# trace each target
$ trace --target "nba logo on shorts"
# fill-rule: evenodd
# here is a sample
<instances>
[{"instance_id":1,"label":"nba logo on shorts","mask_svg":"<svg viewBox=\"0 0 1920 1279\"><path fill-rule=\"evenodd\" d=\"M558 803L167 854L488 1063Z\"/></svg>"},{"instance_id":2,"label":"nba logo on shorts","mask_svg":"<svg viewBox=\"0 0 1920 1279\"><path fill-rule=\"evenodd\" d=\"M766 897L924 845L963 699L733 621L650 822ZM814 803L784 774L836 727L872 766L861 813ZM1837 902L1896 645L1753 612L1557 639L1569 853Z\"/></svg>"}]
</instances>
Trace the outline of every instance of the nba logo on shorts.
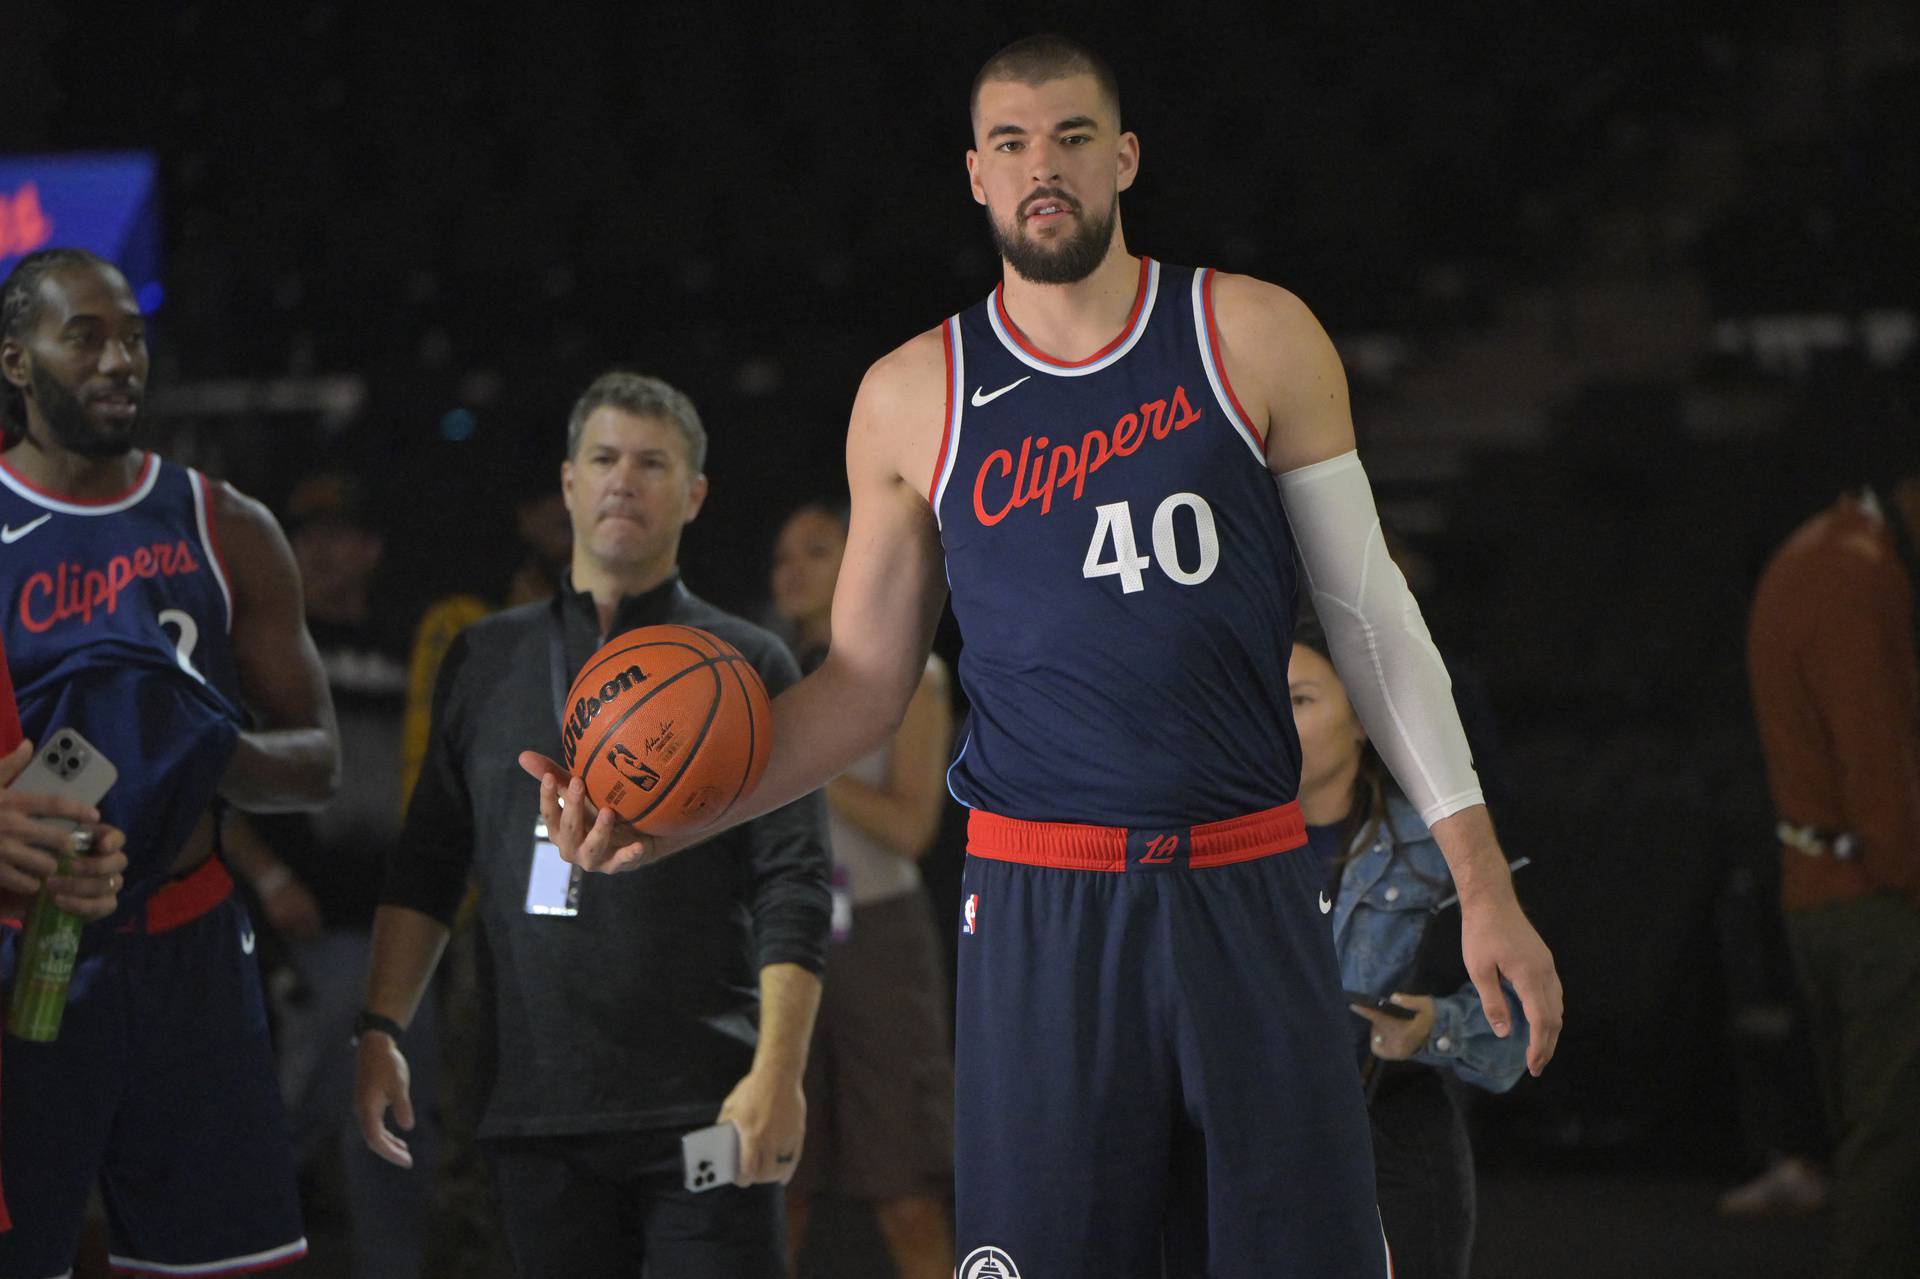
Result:
<instances>
[{"instance_id":1,"label":"nba logo on shorts","mask_svg":"<svg viewBox=\"0 0 1920 1279\"><path fill-rule=\"evenodd\" d=\"M963 934L973 936L976 932L978 894L970 894L964 903L963 914Z\"/></svg>"},{"instance_id":2,"label":"nba logo on shorts","mask_svg":"<svg viewBox=\"0 0 1920 1279\"><path fill-rule=\"evenodd\" d=\"M998 1247L986 1246L972 1250L962 1262L957 1273L958 1279L1020 1279L1019 1271L1008 1254Z\"/></svg>"}]
</instances>

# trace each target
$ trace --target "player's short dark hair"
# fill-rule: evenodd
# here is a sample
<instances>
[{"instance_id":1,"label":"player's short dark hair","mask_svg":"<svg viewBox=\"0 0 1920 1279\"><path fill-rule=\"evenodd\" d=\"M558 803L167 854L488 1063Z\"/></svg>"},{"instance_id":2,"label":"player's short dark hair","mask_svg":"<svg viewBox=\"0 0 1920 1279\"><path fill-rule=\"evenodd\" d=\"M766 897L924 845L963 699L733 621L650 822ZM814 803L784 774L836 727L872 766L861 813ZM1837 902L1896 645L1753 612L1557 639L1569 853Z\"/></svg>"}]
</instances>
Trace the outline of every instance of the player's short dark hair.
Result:
<instances>
[{"instance_id":1,"label":"player's short dark hair","mask_svg":"<svg viewBox=\"0 0 1920 1279\"><path fill-rule=\"evenodd\" d=\"M586 421L601 407L614 407L636 416L657 418L675 427L686 441L692 472L703 472L707 449L707 435L698 413L688 395L659 378L625 370L612 370L597 377L576 401L569 417L566 458L575 459Z\"/></svg>"},{"instance_id":2,"label":"player's short dark hair","mask_svg":"<svg viewBox=\"0 0 1920 1279\"><path fill-rule=\"evenodd\" d=\"M1050 33L1041 33L1022 38L992 55L980 69L973 82L970 97L970 114L976 116L982 87L988 82L1009 81L1035 86L1079 74L1091 75L1113 111L1115 127L1119 128L1121 105L1117 78L1110 64L1092 49L1070 38Z\"/></svg>"},{"instance_id":3,"label":"player's short dark hair","mask_svg":"<svg viewBox=\"0 0 1920 1279\"><path fill-rule=\"evenodd\" d=\"M48 274L64 267L83 266L117 271L113 264L84 248L54 247L28 254L19 260L0 287L0 341L8 338L23 339L39 320L42 306L41 285ZM0 435L4 435L4 447L10 447L24 437L27 427L26 407L21 391L0 378Z\"/></svg>"}]
</instances>

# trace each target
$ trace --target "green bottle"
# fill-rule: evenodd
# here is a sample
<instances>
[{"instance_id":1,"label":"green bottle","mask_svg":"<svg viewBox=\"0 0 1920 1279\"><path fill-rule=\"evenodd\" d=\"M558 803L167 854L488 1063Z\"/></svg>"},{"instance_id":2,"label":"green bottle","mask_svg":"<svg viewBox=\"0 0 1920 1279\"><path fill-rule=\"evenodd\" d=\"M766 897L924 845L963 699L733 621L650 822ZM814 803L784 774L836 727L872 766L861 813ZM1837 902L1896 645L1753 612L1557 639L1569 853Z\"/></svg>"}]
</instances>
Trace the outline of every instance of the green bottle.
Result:
<instances>
[{"instance_id":1,"label":"green bottle","mask_svg":"<svg viewBox=\"0 0 1920 1279\"><path fill-rule=\"evenodd\" d=\"M83 920L54 906L51 891L44 886L29 907L16 967L6 1028L11 1035L30 1041L51 1042L58 1037L78 949ZM92 832L76 829L71 836L71 852L60 857L56 873L63 876L70 871L75 856L91 851Z\"/></svg>"}]
</instances>

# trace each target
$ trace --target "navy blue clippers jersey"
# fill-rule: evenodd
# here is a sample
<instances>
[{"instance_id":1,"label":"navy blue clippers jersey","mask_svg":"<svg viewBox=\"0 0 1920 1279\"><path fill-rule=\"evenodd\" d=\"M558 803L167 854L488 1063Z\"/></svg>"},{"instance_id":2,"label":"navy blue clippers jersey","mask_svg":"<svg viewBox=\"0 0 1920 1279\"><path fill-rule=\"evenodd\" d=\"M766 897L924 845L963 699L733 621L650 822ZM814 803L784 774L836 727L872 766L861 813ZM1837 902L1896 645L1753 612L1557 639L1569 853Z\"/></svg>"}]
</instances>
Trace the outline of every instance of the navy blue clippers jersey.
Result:
<instances>
[{"instance_id":1,"label":"navy blue clippers jersey","mask_svg":"<svg viewBox=\"0 0 1920 1279\"><path fill-rule=\"evenodd\" d=\"M0 621L23 730L37 742L59 728L74 728L113 762L120 775L100 807L105 821L126 831L130 865L117 919L125 919L165 874L215 794L241 725L237 671L229 640L231 593L211 525L211 485L202 475L148 453L130 490L105 501L80 501L41 491L0 462Z\"/></svg>"},{"instance_id":2,"label":"navy blue clippers jersey","mask_svg":"<svg viewBox=\"0 0 1920 1279\"><path fill-rule=\"evenodd\" d=\"M1300 759L1287 685L1294 584L1293 546L1259 433L1239 409L1219 364L1211 320L1211 272L1143 260L1138 296L1126 330L1107 349L1077 364L1063 364L1030 347L1007 316L999 292L947 322L949 419L930 498L941 531L953 604L965 640L958 672L973 707L948 782L960 803L1018 819L1164 829L1226 819L1282 805L1296 796Z\"/></svg>"}]
</instances>

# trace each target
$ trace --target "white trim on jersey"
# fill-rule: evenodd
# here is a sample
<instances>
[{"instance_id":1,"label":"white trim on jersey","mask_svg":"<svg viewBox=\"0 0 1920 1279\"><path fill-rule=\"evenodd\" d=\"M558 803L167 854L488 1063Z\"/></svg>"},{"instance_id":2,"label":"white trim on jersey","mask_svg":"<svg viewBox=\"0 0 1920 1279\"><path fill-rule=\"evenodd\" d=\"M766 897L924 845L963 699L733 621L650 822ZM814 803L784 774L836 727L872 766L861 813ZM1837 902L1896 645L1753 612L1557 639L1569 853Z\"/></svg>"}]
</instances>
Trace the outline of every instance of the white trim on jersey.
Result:
<instances>
[{"instance_id":1,"label":"white trim on jersey","mask_svg":"<svg viewBox=\"0 0 1920 1279\"><path fill-rule=\"evenodd\" d=\"M972 807L963 800L954 792L952 784L952 773L964 757L971 743L971 733L969 732L945 773L945 784L949 795L954 801L970 811Z\"/></svg>"},{"instance_id":2,"label":"white trim on jersey","mask_svg":"<svg viewBox=\"0 0 1920 1279\"><path fill-rule=\"evenodd\" d=\"M1204 285L1214 272L1209 268L1194 271L1192 286L1192 310L1201 359L1215 400L1259 464L1265 469L1267 460L1258 435L1235 408L1232 397L1228 392L1223 373L1216 365L1213 355L1213 335L1208 320Z\"/></svg>"},{"instance_id":3,"label":"white trim on jersey","mask_svg":"<svg viewBox=\"0 0 1920 1279\"><path fill-rule=\"evenodd\" d=\"M951 414L943 429L946 446L945 454L937 463L939 468L932 498L932 511L939 528L941 506L959 449L962 421L965 405L965 391L964 354L959 317L954 315L946 321L950 354L948 392Z\"/></svg>"},{"instance_id":4,"label":"white trim on jersey","mask_svg":"<svg viewBox=\"0 0 1920 1279\"><path fill-rule=\"evenodd\" d=\"M192 490L195 519L199 537L210 568L223 597L226 608L226 630L231 633L234 609L232 594L228 579L209 526L210 495L206 489L207 480L196 469L188 468L188 475Z\"/></svg>"},{"instance_id":5,"label":"white trim on jersey","mask_svg":"<svg viewBox=\"0 0 1920 1279\"><path fill-rule=\"evenodd\" d=\"M291 1243L269 1250L208 1263L172 1264L140 1260L109 1254L109 1263L117 1271L129 1271L143 1275L206 1277L241 1273L299 1259L307 1253L308 1241L303 1237Z\"/></svg>"},{"instance_id":6,"label":"white trim on jersey","mask_svg":"<svg viewBox=\"0 0 1920 1279\"><path fill-rule=\"evenodd\" d=\"M68 502L37 491L20 480L7 467L0 467L0 483L20 497L44 509L63 514L81 516L105 516L123 512L138 504L153 490L160 473L159 455L149 450L143 463L142 473L131 490L123 496L110 502L95 504Z\"/></svg>"},{"instance_id":7,"label":"white trim on jersey","mask_svg":"<svg viewBox=\"0 0 1920 1279\"><path fill-rule=\"evenodd\" d=\"M1156 259L1149 259L1145 295L1137 320L1122 342L1113 350L1097 361L1081 366L1065 366L1038 358L1024 350L1003 325L997 298L990 298L986 309L992 329L1004 348L1022 363L1040 372L1063 377L1080 377L1106 369L1127 355L1146 332L1153 314L1159 285L1161 263Z\"/></svg>"}]
</instances>

